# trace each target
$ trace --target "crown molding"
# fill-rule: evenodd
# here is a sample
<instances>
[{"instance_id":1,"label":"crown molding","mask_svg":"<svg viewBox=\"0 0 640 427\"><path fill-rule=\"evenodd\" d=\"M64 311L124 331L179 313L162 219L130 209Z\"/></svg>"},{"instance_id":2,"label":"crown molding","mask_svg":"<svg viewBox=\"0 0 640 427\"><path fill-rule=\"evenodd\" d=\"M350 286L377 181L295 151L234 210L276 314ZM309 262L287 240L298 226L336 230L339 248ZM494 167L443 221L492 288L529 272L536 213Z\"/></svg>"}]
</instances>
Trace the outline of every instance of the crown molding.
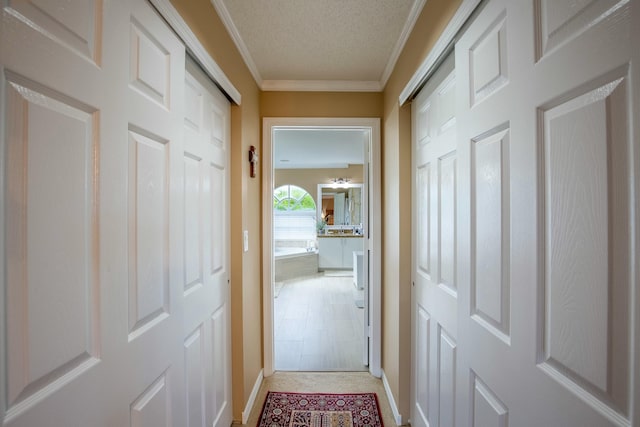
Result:
<instances>
[{"instance_id":1,"label":"crown molding","mask_svg":"<svg viewBox=\"0 0 640 427\"><path fill-rule=\"evenodd\" d=\"M210 0L231 37L246 65L259 88L263 85L263 80L251 55L235 24L234 24L228 11L222 0Z\"/></svg>"},{"instance_id":2,"label":"crown molding","mask_svg":"<svg viewBox=\"0 0 640 427\"><path fill-rule=\"evenodd\" d=\"M223 71L213 59L187 24L169 0L150 0L151 3L169 25L184 42L188 50L204 70L207 75L211 78L232 101L238 105L241 105L241 94L231 82Z\"/></svg>"},{"instance_id":3,"label":"crown molding","mask_svg":"<svg viewBox=\"0 0 640 427\"><path fill-rule=\"evenodd\" d=\"M318 92L322 91L329 92L380 92L384 89L379 81L355 81L321 80L264 80L260 86L262 91L299 91Z\"/></svg>"},{"instance_id":4,"label":"crown molding","mask_svg":"<svg viewBox=\"0 0 640 427\"><path fill-rule=\"evenodd\" d=\"M449 22L432 49L411 78L399 96L399 104L402 105L413 96L432 73L441 61L444 54L448 52L455 42L456 37L461 29L475 10L482 0L463 0L456 12Z\"/></svg>"},{"instance_id":5,"label":"crown molding","mask_svg":"<svg viewBox=\"0 0 640 427\"><path fill-rule=\"evenodd\" d=\"M287 163L286 165L278 164L279 165L274 165L274 169L282 170L289 169L349 169L349 164L343 163L330 163L332 164L324 163L320 164L306 163Z\"/></svg>"},{"instance_id":6,"label":"crown molding","mask_svg":"<svg viewBox=\"0 0 640 427\"><path fill-rule=\"evenodd\" d=\"M394 69L401 53L419 17L426 2L426 0L416 0L411 9L404 27L392 51L386 66L383 72L380 82L380 86L384 88Z\"/></svg>"}]
</instances>

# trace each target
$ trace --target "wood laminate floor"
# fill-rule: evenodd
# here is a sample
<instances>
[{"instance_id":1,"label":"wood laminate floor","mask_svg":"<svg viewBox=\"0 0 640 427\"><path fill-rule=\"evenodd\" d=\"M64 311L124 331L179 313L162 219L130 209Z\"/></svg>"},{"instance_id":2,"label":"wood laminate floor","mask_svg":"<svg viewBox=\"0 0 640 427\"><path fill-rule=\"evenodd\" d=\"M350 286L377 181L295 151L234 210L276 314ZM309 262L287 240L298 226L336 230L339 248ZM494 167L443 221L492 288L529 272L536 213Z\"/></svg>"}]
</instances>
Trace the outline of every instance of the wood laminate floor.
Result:
<instances>
[{"instance_id":1,"label":"wood laminate floor","mask_svg":"<svg viewBox=\"0 0 640 427\"><path fill-rule=\"evenodd\" d=\"M310 277L276 284L276 297L274 301L274 325L275 369L283 371L366 371L367 367L363 363L363 347L364 309L357 307L355 301L362 298L362 291L358 292L353 284L353 277L347 273L335 272L326 272Z\"/></svg>"}]
</instances>

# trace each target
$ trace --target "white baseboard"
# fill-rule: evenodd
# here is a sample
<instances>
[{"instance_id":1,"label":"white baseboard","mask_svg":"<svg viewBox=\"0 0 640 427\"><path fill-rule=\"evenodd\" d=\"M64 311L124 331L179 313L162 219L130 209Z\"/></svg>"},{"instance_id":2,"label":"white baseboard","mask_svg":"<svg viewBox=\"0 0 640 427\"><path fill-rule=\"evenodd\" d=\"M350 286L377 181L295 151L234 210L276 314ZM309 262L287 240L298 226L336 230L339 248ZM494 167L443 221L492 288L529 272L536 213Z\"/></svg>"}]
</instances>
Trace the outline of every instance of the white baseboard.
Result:
<instances>
[{"instance_id":1,"label":"white baseboard","mask_svg":"<svg viewBox=\"0 0 640 427\"><path fill-rule=\"evenodd\" d=\"M242 424L247 424L247 422L259 391L261 385L264 377L262 369L259 373L246 405L242 413Z\"/></svg>"},{"instance_id":2,"label":"white baseboard","mask_svg":"<svg viewBox=\"0 0 640 427\"><path fill-rule=\"evenodd\" d=\"M392 411L395 421L398 426L402 425L402 417L398 410L397 406L384 371L382 369L382 380L385 391Z\"/></svg>"}]
</instances>

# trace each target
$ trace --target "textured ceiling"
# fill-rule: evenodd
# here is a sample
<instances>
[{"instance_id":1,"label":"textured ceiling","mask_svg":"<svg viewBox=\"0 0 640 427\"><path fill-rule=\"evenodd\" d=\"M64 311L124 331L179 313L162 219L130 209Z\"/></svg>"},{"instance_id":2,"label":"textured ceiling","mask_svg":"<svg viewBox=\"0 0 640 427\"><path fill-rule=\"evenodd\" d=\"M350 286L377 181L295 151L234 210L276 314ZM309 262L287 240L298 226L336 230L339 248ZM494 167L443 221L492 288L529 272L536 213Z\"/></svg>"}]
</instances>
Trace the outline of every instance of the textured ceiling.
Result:
<instances>
[{"instance_id":1,"label":"textured ceiling","mask_svg":"<svg viewBox=\"0 0 640 427\"><path fill-rule=\"evenodd\" d=\"M291 90L298 84L300 90L328 90L336 89L349 90L381 90L385 84L410 31L424 4L424 0L212 0L256 80L264 90L274 89ZM305 89L305 82L314 82Z\"/></svg>"}]
</instances>

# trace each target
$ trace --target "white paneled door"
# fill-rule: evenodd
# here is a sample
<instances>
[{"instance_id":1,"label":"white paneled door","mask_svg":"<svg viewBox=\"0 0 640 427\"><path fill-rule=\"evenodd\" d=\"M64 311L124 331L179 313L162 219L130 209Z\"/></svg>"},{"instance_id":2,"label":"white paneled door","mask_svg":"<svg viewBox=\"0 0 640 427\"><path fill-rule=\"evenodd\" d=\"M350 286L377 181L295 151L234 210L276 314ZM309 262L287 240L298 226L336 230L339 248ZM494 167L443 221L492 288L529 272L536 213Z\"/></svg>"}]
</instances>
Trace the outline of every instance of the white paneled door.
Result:
<instances>
[{"instance_id":1,"label":"white paneled door","mask_svg":"<svg viewBox=\"0 0 640 427\"><path fill-rule=\"evenodd\" d=\"M456 184L457 152L455 108L456 104L456 78L454 68L454 57L450 56L413 102L413 180L414 184L413 201L413 225L414 229L413 250L413 352L412 415L412 424L417 427L438 426L454 426L456 406L453 397L456 385L457 342L458 284L456 278Z\"/></svg>"},{"instance_id":2,"label":"white paneled door","mask_svg":"<svg viewBox=\"0 0 640 427\"><path fill-rule=\"evenodd\" d=\"M2 248L2 294L4 298L0 328L0 423L5 426L190 426L229 422L228 319L227 185L228 104L207 98L220 114L204 113L215 148L203 154L185 143L185 47L146 1L13 0L2 3L1 44L2 99L0 119L3 123L1 177L3 183L0 214L5 232ZM201 168L194 184L190 159L198 156L217 171ZM199 217L194 218L195 203L200 203Z\"/></svg>"},{"instance_id":3,"label":"white paneled door","mask_svg":"<svg viewBox=\"0 0 640 427\"><path fill-rule=\"evenodd\" d=\"M609 427L640 426L640 321L638 283L638 131L633 127L640 106L638 84L640 2L633 0L574 1L566 0L488 0L455 44L456 93L455 106L457 141L455 254L458 302L454 307L443 306L440 294L420 296L441 280L442 246L425 242L442 241L444 224L433 203L444 204L441 168L428 172L440 154L423 157L434 141L430 123L438 124L439 112L430 111L438 90L419 95L414 104L416 129L415 204L416 240L415 297L415 391L413 422L420 425ZM455 344L454 388L443 388L443 361L447 361L449 343ZM449 331L436 310L457 310L457 328ZM452 406L455 420L443 417ZM438 290L453 290L440 284Z\"/></svg>"},{"instance_id":4,"label":"white paneled door","mask_svg":"<svg viewBox=\"0 0 640 427\"><path fill-rule=\"evenodd\" d=\"M183 159L184 165L184 275L183 284L184 306L184 346L186 386L187 416L186 426L202 426L227 427L231 424L230 331L228 251L229 238L228 229L228 175L230 114L229 103L213 84L192 61L188 59L185 86L186 107L184 121L185 142Z\"/></svg>"}]
</instances>

